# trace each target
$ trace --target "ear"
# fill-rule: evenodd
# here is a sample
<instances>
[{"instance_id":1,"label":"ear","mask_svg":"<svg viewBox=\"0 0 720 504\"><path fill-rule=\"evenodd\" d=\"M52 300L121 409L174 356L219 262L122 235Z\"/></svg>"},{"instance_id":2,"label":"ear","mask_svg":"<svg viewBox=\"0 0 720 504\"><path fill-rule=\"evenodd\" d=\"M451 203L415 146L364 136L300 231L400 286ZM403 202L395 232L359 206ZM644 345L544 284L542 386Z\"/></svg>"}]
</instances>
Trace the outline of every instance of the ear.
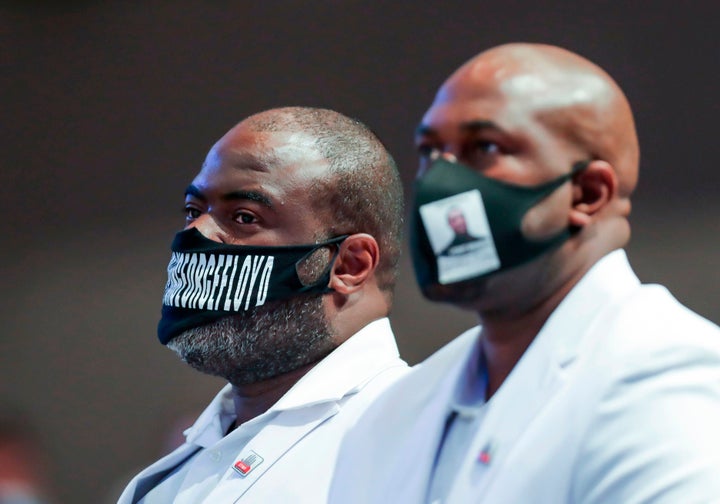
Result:
<instances>
[{"instance_id":1,"label":"ear","mask_svg":"<svg viewBox=\"0 0 720 504\"><path fill-rule=\"evenodd\" d=\"M380 256L379 247L375 238L368 234L360 233L351 235L342 242L332 270L329 287L342 294L350 294L361 289L367 280L372 277L379 261Z\"/></svg>"},{"instance_id":2,"label":"ear","mask_svg":"<svg viewBox=\"0 0 720 504\"><path fill-rule=\"evenodd\" d=\"M618 184L617 176L612 165L605 161L599 160L592 160L585 169L575 175L572 180L573 200L570 215L570 225L576 227L583 227L590 223L594 215L601 211L616 195Z\"/></svg>"}]
</instances>

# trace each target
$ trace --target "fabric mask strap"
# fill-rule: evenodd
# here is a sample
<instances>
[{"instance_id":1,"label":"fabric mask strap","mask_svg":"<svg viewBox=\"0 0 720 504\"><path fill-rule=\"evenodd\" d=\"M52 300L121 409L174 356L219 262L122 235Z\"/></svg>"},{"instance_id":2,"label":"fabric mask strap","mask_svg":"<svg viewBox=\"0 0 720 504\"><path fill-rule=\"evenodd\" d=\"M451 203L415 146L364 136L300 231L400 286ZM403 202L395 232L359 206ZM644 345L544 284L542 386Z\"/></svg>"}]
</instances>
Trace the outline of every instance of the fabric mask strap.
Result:
<instances>
[{"instance_id":1,"label":"fabric mask strap","mask_svg":"<svg viewBox=\"0 0 720 504\"><path fill-rule=\"evenodd\" d=\"M332 245L335 245L333 254L325 267L314 282L303 285L299 292L305 292L316 288L322 283L328 284L329 278L329 274L339 254L340 246L345 239L346 239L351 235L342 235L320 243L295 263L295 268L299 279L301 276L299 270L300 265L316 252L322 248ZM320 294L326 294L334 291L333 289L326 285L323 290L319 291Z\"/></svg>"},{"instance_id":2,"label":"fabric mask strap","mask_svg":"<svg viewBox=\"0 0 720 504\"><path fill-rule=\"evenodd\" d=\"M571 176L572 176L586 169L592 161L593 160L583 160L573 163L571 170L570 175Z\"/></svg>"},{"instance_id":3,"label":"fabric mask strap","mask_svg":"<svg viewBox=\"0 0 720 504\"><path fill-rule=\"evenodd\" d=\"M537 191L537 198L534 200L528 200L528 208L535 205L540 200L548 196L552 192L564 184L578 173L586 169L591 161L589 160L583 160L574 162L569 172L541 185L529 188Z\"/></svg>"}]
</instances>

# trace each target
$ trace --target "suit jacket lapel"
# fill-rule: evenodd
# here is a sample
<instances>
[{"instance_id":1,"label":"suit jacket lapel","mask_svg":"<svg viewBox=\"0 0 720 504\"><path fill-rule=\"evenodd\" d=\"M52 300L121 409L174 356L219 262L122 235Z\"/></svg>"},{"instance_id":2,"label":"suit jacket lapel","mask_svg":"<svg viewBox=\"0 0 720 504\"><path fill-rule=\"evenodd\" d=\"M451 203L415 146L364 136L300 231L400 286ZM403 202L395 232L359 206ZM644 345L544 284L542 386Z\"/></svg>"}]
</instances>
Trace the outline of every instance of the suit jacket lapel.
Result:
<instances>
[{"instance_id":1,"label":"suit jacket lapel","mask_svg":"<svg viewBox=\"0 0 720 504\"><path fill-rule=\"evenodd\" d=\"M191 444L183 444L174 451L154 463L135 476L124 491L118 501L118 504L133 504L143 497L164 478L171 472L200 450L199 446Z\"/></svg>"},{"instance_id":2,"label":"suit jacket lapel","mask_svg":"<svg viewBox=\"0 0 720 504\"><path fill-rule=\"evenodd\" d=\"M229 497L238 500L277 462L298 442L320 425L336 414L340 409L336 402L326 402L307 408L281 411L278 416L247 443L245 447L235 459L233 465L246 459L251 455L255 456L254 467L243 476L231 466L227 470L223 477L224 482L221 489L208 495L204 502L228 502Z\"/></svg>"},{"instance_id":3,"label":"suit jacket lapel","mask_svg":"<svg viewBox=\"0 0 720 504\"><path fill-rule=\"evenodd\" d=\"M423 369L408 378L404 383L404 387L399 391L404 397L404 403L410 397L415 397L415 407L404 408L406 425L398 425L397 439L401 440L399 445L394 445L391 439L386 467L390 467L394 475L386 479L392 485L383 492L389 497L384 501L391 502L425 502L429 482L431 477L438 448L445 430L446 419L450 413L450 406L453 399L458 376L465 367L474 345L477 341L477 330L472 330L460 336L437 354L420 365ZM390 451L400 454L401 460L394 456ZM422 378L421 382L414 379L416 377ZM435 387L427 386L437 382Z\"/></svg>"},{"instance_id":4,"label":"suit jacket lapel","mask_svg":"<svg viewBox=\"0 0 720 504\"><path fill-rule=\"evenodd\" d=\"M418 419L414 422L407 423L413 427L404 433L398 452L402 454L402 459L390 465L395 473L393 477L385 480L391 482L391 486L384 492L388 497L387 502L424 502L427 490L427 484L432 473L436 453L444 431L446 419L449 413L449 400L450 394L439 389L437 394L431 398L423 409L414 411ZM394 458L392 453L387 453L390 460ZM448 387L442 387L452 390L452 384Z\"/></svg>"},{"instance_id":5,"label":"suit jacket lapel","mask_svg":"<svg viewBox=\"0 0 720 504\"><path fill-rule=\"evenodd\" d=\"M503 467L509 455L533 420L567 383L568 368L575 360L579 352L583 333L559 336L557 332L566 333L556 324L547 324L529 347L501 387L486 405L486 415L472 441L471 446L449 495L448 502L467 502L467 495L484 495L487 487L492 483L494 475L507 468Z\"/></svg>"},{"instance_id":6,"label":"suit jacket lapel","mask_svg":"<svg viewBox=\"0 0 720 504\"><path fill-rule=\"evenodd\" d=\"M566 381L556 363L545 352L538 352L535 356L518 369L513 380L507 382L505 393L497 395L497 401L487 403L488 410L485 418L472 442L471 449L462 465L463 469L469 472L468 477L455 479L459 484L459 491L467 495L462 488L465 484L472 488L474 493L482 495L483 491L492 481L494 475L503 470L503 465L519 439L528 428L532 421L552 399Z\"/></svg>"},{"instance_id":7,"label":"suit jacket lapel","mask_svg":"<svg viewBox=\"0 0 720 504\"><path fill-rule=\"evenodd\" d=\"M494 397L486 405L486 415L472 442L471 447L446 502L464 504L473 498L480 500L489 495L488 489L497 474L511 469L504 465L524 433L529 429L533 421L553 399L558 397L571 378L572 364L601 337L616 306L624 303L624 298L634 292L640 284L635 275L617 275L621 269L630 270L623 252L617 251L605 257L587 273L555 310Z\"/></svg>"}]
</instances>

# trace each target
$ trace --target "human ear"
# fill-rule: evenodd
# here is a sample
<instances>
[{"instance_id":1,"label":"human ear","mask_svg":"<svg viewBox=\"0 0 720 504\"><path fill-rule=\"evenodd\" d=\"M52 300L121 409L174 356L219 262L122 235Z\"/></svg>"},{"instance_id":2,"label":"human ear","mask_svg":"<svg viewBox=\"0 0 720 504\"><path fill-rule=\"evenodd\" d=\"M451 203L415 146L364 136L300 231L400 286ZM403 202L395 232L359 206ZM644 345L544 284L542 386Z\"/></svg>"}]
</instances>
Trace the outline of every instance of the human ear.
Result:
<instances>
[{"instance_id":1,"label":"human ear","mask_svg":"<svg viewBox=\"0 0 720 504\"><path fill-rule=\"evenodd\" d=\"M360 233L351 235L342 242L332 270L329 287L340 294L350 294L362 288L363 284L373 275L379 261L380 256L379 247L375 238L368 234Z\"/></svg>"},{"instance_id":2,"label":"human ear","mask_svg":"<svg viewBox=\"0 0 720 504\"><path fill-rule=\"evenodd\" d=\"M610 163L600 160L592 160L586 168L574 176L572 182L573 200L570 215L570 225L576 227L583 227L590 223L595 215L608 205L608 204L616 195L618 184L617 176L613 167Z\"/></svg>"}]
</instances>

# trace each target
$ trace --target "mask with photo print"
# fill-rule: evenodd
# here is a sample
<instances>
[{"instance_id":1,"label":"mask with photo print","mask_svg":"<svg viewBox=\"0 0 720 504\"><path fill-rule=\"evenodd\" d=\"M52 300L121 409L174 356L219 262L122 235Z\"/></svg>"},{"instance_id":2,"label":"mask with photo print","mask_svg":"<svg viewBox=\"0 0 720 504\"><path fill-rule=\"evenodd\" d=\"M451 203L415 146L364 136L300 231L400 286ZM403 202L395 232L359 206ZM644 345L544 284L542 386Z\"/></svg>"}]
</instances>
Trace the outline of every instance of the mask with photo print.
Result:
<instances>
[{"instance_id":1,"label":"mask with photo print","mask_svg":"<svg viewBox=\"0 0 720 504\"><path fill-rule=\"evenodd\" d=\"M527 238L522 232L522 219L530 209L565 183L575 174L587 167L589 161L581 161L574 163L570 172L543 184L532 186L521 186L487 177L462 164L440 157L434 161L426 172L416 180L414 188L414 206L411 218L410 237L411 253L417 281L421 288L437 284L448 285L488 276L528 262L559 246L572 235L569 228L548 239L536 241ZM465 245L466 252L448 255L439 244L433 242L433 227L430 215L434 212L446 212L448 206L471 201L479 202L475 207L481 215L465 215L469 223L476 222L486 223L487 231L482 242L472 246Z\"/></svg>"}]
</instances>

